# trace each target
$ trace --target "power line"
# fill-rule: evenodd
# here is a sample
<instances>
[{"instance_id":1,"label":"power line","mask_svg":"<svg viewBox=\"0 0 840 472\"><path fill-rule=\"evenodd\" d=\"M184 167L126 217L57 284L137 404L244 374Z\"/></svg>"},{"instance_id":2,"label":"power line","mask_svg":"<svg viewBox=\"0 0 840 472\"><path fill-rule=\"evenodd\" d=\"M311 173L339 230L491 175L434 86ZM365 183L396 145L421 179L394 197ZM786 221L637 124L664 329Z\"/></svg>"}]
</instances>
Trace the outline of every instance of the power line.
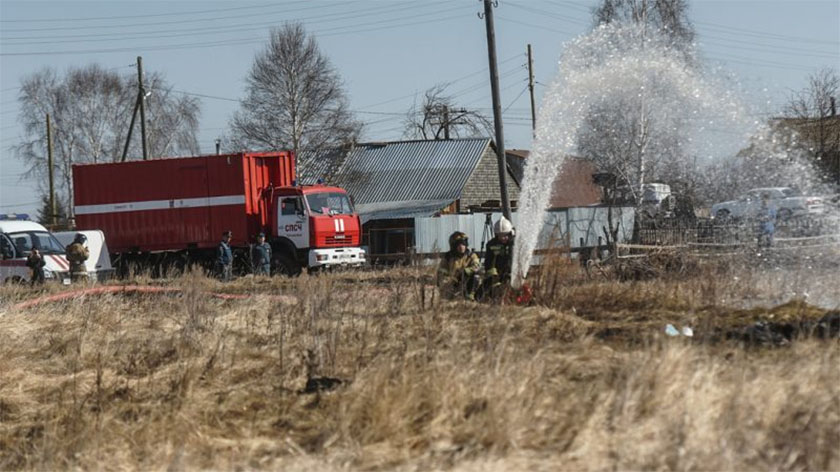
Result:
<instances>
[{"instance_id":1,"label":"power line","mask_svg":"<svg viewBox=\"0 0 840 472\"><path fill-rule=\"evenodd\" d=\"M402 96L380 102L374 104L361 107L360 109L367 109L401 100L406 98L417 97L416 91L415 93ZM452 80L444 83L451 85L462 81L473 76L484 73L488 73L486 67L483 68ZM499 65L505 64L519 57L521 54L516 54L500 62Z\"/></svg>"},{"instance_id":2,"label":"power line","mask_svg":"<svg viewBox=\"0 0 840 472\"><path fill-rule=\"evenodd\" d=\"M148 51L188 49L235 45L265 43L265 38L240 38L213 42L202 42L171 45L123 47L102 49L91 49L51 51L19 52L15 53L1 52L0 56L34 56L108 53L131 52L141 49ZM314 36L322 37L365 32L370 32L437 22L450 21L459 18L450 15L443 16L421 21L414 21L373 28L368 27L355 30L339 31L332 33L313 32ZM340 29L355 28L362 26L380 24L391 21L389 20L327 29L321 31L331 31ZM452 10L471 8L467 6L453 8ZM451 10L433 12L437 14ZM416 17L425 15L414 15Z\"/></svg>"},{"instance_id":3,"label":"power line","mask_svg":"<svg viewBox=\"0 0 840 472\"><path fill-rule=\"evenodd\" d=\"M712 41L700 40L704 42L730 48L762 52L762 51L792 55L803 56L811 56L825 58L837 58L838 54L825 51L816 51L812 48L805 49L787 46L774 45L721 37L712 35L705 35L706 38L723 41L723 43ZM550 16L548 17L567 19L561 15L556 15L548 11L528 6L523 6L515 4L510 5L541 17ZM565 33L562 31L539 25L530 24L523 22L518 22L522 24L558 32ZM739 46L736 44L742 44L754 47ZM519 20L506 20L516 22Z\"/></svg>"},{"instance_id":4,"label":"power line","mask_svg":"<svg viewBox=\"0 0 840 472\"><path fill-rule=\"evenodd\" d=\"M746 29L714 23L697 21L695 24L718 30L723 33L728 34L738 34L783 41L805 42L819 44L826 44L835 45L840 44L840 41L819 40L817 39L771 33L764 31ZM587 13L592 14L594 9L589 8L570 1L549 1L547 2L565 9L570 8Z\"/></svg>"},{"instance_id":5,"label":"power line","mask_svg":"<svg viewBox=\"0 0 840 472\"><path fill-rule=\"evenodd\" d=\"M8 44L16 46L39 44L52 44L56 42L68 43L91 42L110 42L116 40L145 39L150 38L165 38L250 31L260 27L277 26L277 20L253 23L228 24L222 27L215 26L187 29L180 28L174 34L171 29L145 31L134 33L134 36L128 36L124 30L127 26L123 26L120 32L91 34L52 36L49 41L14 43ZM372 8L342 12L329 13L307 17L289 19L285 21L297 21L310 23L314 20L322 19L313 23L324 23L359 18L367 18L374 16L406 11L411 9L428 7L422 3L415 5L396 5L389 8ZM34 37L5 37L4 41L36 39L44 39L43 35ZM308 10L315 7L308 7L303 9L293 10L283 10L283 15L292 11ZM106 38L104 39L73 40L73 38ZM186 21L172 22L180 25L187 22ZM264 14L247 16L258 16L265 18ZM436 11L429 14L441 13ZM335 18L323 20L323 18L331 18Z\"/></svg>"},{"instance_id":6,"label":"power line","mask_svg":"<svg viewBox=\"0 0 840 472\"><path fill-rule=\"evenodd\" d=\"M527 85L516 97L515 99L511 101L509 105L502 110L503 114L528 90L528 89Z\"/></svg>"},{"instance_id":7,"label":"power line","mask_svg":"<svg viewBox=\"0 0 840 472\"><path fill-rule=\"evenodd\" d=\"M171 92L177 93L185 95L218 100L236 102L240 102L240 100L238 99L217 96L204 94L172 89Z\"/></svg>"},{"instance_id":8,"label":"power line","mask_svg":"<svg viewBox=\"0 0 840 472\"><path fill-rule=\"evenodd\" d=\"M750 58L728 54L717 54L711 58L723 62L729 62L768 68L791 69L807 72L812 72L814 69L804 65L798 64L783 63L774 61L754 60Z\"/></svg>"},{"instance_id":9,"label":"power line","mask_svg":"<svg viewBox=\"0 0 840 472\"><path fill-rule=\"evenodd\" d=\"M541 16L547 16L556 19L578 25L588 26L592 23L579 19L580 18L569 17L530 6L525 6L514 3L509 3L510 6L523 10L527 12L538 14Z\"/></svg>"},{"instance_id":10,"label":"power line","mask_svg":"<svg viewBox=\"0 0 840 472\"><path fill-rule=\"evenodd\" d=\"M160 17L187 15L193 15L207 13L214 13L223 11L227 11L251 9L262 8L275 5L274 3L254 6L236 7L218 9L193 11L175 12L155 14L134 15L122 16L95 17L79 18L56 18L46 19L42 18L36 19L24 19L0 20L0 23L27 23L71 21L75 22L82 21L93 21L123 19ZM302 1L292 3L306 3Z\"/></svg>"},{"instance_id":11,"label":"power line","mask_svg":"<svg viewBox=\"0 0 840 472\"><path fill-rule=\"evenodd\" d=\"M762 37L782 41L791 41L806 42L818 44L825 44L836 45L840 44L840 41L819 40L810 38L782 35L771 33L745 29L705 22L695 22L699 25L704 25L709 28L718 30L726 34L738 34L757 37Z\"/></svg>"},{"instance_id":12,"label":"power line","mask_svg":"<svg viewBox=\"0 0 840 472\"><path fill-rule=\"evenodd\" d=\"M548 27L511 19L496 15L497 19L507 22L544 30L557 33L573 36L580 34Z\"/></svg>"},{"instance_id":13,"label":"power line","mask_svg":"<svg viewBox=\"0 0 840 472\"><path fill-rule=\"evenodd\" d=\"M55 27L34 28L20 29L4 29L5 33L46 32L85 30L90 30L91 28L104 29L122 29L153 26L170 25L207 22L259 16L265 16L266 12L242 15L233 15L210 18L201 18L183 19L172 21L167 21L121 24L116 24L93 26L89 25L85 26ZM267 7L273 9L278 8L282 8L282 13L295 12L309 10L317 8L324 8L324 6L315 6L293 9L283 8L283 5L268 5L261 8Z\"/></svg>"}]
</instances>

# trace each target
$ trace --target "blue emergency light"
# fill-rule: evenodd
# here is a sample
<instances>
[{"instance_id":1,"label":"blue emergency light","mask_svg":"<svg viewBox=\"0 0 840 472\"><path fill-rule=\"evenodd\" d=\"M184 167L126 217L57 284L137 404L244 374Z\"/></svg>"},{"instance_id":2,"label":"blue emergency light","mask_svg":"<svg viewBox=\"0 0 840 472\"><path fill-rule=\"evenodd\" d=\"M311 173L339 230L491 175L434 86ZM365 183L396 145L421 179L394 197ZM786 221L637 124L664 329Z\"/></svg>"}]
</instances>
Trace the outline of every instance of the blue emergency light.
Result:
<instances>
[{"instance_id":1,"label":"blue emergency light","mask_svg":"<svg viewBox=\"0 0 840 472\"><path fill-rule=\"evenodd\" d=\"M10 213L6 214L0 214L0 220L8 220L6 221L15 220L21 220L19 221L29 220L29 216L28 214L18 213Z\"/></svg>"}]
</instances>

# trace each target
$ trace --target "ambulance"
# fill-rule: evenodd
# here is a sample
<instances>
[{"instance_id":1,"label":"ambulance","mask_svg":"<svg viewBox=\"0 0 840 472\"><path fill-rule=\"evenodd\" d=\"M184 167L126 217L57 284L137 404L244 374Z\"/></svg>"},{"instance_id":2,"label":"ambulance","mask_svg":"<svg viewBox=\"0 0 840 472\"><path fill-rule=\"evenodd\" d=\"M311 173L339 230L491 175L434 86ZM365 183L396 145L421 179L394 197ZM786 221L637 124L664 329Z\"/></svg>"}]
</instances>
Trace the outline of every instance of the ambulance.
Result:
<instances>
[{"instance_id":1,"label":"ambulance","mask_svg":"<svg viewBox=\"0 0 840 472\"><path fill-rule=\"evenodd\" d=\"M15 283L25 283L31 281L31 271L26 265L26 260L31 250L36 247L42 254L46 264L44 268L46 281L56 281L66 285L70 285L69 264L65 256L64 246L43 226L28 219L27 215L10 215L0 215L0 284Z\"/></svg>"}]
</instances>

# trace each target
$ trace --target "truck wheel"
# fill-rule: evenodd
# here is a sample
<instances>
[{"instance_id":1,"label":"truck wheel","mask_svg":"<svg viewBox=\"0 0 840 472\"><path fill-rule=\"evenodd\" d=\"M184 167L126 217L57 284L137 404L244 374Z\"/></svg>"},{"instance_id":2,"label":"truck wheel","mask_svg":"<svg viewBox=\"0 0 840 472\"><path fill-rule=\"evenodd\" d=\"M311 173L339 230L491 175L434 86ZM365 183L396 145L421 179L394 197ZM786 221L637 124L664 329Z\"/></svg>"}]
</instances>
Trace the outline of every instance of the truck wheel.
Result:
<instances>
[{"instance_id":1,"label":"truck wheel","mask_svg":"<svg viewBox=\"0 0 840 472\"><path fill-rule=\"evenodd\" d=\"M716 222L719 224L725 224L730 223L730 213L728 210L722 209L717 212L715 216Z\"/></svg>"},{"instance_id":2,"label":"truck wheel","mask_svg":"<svg viewBox=\"0 0 840 472\"><path fill-rule=\"evenodd\" d=\"M301 265L291 257L285 254L278 254L272 258L272 273L275 274L284 275L290 277L295 277L300 275L302 271Z\"/></svg>"}]
</instances>

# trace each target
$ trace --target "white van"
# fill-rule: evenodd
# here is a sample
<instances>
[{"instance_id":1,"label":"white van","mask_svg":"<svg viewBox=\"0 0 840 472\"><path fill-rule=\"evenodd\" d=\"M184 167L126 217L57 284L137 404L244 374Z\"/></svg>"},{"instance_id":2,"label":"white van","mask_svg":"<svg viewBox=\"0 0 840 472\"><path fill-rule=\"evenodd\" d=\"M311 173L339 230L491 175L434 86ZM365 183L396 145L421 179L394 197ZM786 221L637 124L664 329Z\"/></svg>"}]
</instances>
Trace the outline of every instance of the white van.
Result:
<instances>
[{"instance_id":1,"label":"white van","mask_svg":"<svg viewBox=\"0 0 840 472\"><path fill-rule=\"evenodd\" d=\"M111 264L110 256L105 239L104 233L100 230L87 230L83 231L65 231L53 233L57 240L65 247L71 244L75 240L75 235L80 233L86 236L87 240L85 244L89 251L89 257L85 263L89 279L103 281L113 277L114 271Z\"/></svg>"},{"instance_id":2,"label":"white van","mask_svg":"<svg viewBox=\"0 0 840 472\"><path fill-rule=\"evenodd\" d=\"M65 250L63 245L43 226L33 221L4 219L0 218L0 283L23 283L31 280L31 271L26 265L26 260L33 247L39 249L43 255L45 263L44 272L46 281L54 280L70 285L69 264L65 256Z\"/></svg>"}]
</instances>

